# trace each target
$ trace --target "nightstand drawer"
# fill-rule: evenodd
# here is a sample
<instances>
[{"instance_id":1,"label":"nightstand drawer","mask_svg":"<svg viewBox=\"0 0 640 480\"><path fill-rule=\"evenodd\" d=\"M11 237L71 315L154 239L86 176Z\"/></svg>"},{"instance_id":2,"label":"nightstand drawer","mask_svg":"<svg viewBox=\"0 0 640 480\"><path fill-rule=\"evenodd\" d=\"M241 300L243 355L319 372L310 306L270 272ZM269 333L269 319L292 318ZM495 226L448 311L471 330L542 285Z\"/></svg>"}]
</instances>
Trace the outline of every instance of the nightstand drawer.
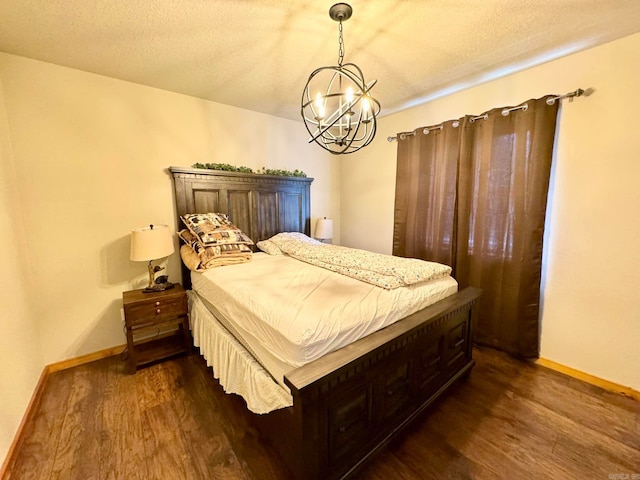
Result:
<instances>
[{"instance_id":1,"label":"nightstand drawer","mask_svg":"<svg viewBox=\"0 0 640 480\"><path fill-rule=\"evenodd\" d=\"M133 304L125 305L125 314L127 325L135 325L147 323L152 323L165 318L169 318L184 315L186 315L188 310L186 297L183 295L173 297L150 299L151 301L138 302Z\"/></svg>"}]
</instances>

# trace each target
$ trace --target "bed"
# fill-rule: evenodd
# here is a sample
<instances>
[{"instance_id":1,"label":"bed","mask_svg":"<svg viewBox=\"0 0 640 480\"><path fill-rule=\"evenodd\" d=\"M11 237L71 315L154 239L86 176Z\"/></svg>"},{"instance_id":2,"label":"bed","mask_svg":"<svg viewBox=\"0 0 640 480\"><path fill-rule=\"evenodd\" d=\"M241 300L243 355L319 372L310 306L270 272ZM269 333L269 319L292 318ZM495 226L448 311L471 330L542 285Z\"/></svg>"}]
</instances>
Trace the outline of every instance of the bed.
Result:
<instances>
[{"instance_id":1,"label":"bed","mask_svg":"<svg viewBox=\"0 0 640 480\"><path fill-rule=\"evenodd\" d=\"M476 288L468 288L452 294L359 339L285 372L278 380L290 392L290 404L261 415L251 414L256 427L278 452L296 479L335 479L348 477L456 382L468 373L474 364L471 345L474 311L473 307L480 293ZM199 212L226 212L235 224L256 242L268 239L281 232L299 232L310 235L310 186L312 178L284 177L170 167L173 178L177 216ZM214 296L191 307L205 315L226 317L217 310ZM260 354L250 354L243 340L239 341L240 356L249 364ZM191 289L191 273L185 267L182 284ZM272 259L256 254L256 262L276 262ZM243 334L229 334L229 343ZM201 279L194 276L197 289Z\"/></svg>"}]
</instances>

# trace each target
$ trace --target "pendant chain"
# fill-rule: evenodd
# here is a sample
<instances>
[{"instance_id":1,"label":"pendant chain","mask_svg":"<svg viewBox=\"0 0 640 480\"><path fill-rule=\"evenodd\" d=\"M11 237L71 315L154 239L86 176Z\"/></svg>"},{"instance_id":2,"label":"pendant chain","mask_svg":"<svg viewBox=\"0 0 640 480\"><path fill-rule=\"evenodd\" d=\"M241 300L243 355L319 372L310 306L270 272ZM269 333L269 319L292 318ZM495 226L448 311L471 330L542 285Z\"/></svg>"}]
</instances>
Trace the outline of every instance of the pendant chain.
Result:
<instances>
[{"instance_id":1,"label":"pendant chain","mask_svg":"<svg viewBox=\"0 0 640 480\"><path fill-rule=\"evenodd\" d=\"M339 56L338 63L339 67L342 67L344 55L344 47L343 34L342 21L340 21L339 24Z\"/></svg>"}]
</instances>

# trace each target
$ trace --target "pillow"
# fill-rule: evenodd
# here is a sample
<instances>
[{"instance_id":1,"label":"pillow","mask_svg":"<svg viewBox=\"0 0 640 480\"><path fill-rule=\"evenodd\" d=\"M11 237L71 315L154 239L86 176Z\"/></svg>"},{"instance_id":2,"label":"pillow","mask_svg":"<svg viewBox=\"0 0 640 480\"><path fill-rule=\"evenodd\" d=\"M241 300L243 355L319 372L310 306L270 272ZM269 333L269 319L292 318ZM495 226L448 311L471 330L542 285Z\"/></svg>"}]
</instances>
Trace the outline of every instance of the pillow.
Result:
<instances>
[{"instance_id":1,"label":"pillow","mask_svg":"<svg viewBox=\"0 0 640 480\"><path fill-rule=\"evenodd\" d=\"M218 213L206 213L202 214L188 214L181 216L182 221L188 229L205 247L229 244L240 244L253 245L253 241L239 229L231 223L226 214Z\"/></svg>"},{"instance_id":2,"label":"pillow","mask_svg":"<svg viewBox=\"0 0 640 480\"><path fill-rule=\"evenodd\" d=\"M180 255L182 260L184 264L189 270L197 272L202 271L200 257L193 248L190 248L190 246L185 244L181 246L180 251Z\"/></svg>"},{"instance_id":3,"label":"pillow","mask_svg":"<svg viewBox=\"0 0 640 480\"><path fill-rule=\"evenodd\" d=\"M303 233L299 232L284 232L275 235L268 240L276 239L287 240L296 240L307 243L317 245L317 244L322 245L326 245L324 243L309 237Z\"/></svg>"},{"instance_id":4,"label":"pillow","mask_svg":"<svg viewBox=\"0 0 640 480\"><path fill-rule=\"evenodd\" d=\"M195 249L199 242L198 238L189 231L190 230L184 229L178 232L178 234L179 238L181 239L188 245Z\"/></svg>"},{"instance_id":5,"label":"pillow","mask_svg":"<svg viewBox=\"0 0 640 480\"><path fill-rule=\"evenodd\" d=\"M283 252L274 243L269 240L264 240L256 243L256 246L262 251L270 255L283 255Z\"/></svg>"}]
</instances>

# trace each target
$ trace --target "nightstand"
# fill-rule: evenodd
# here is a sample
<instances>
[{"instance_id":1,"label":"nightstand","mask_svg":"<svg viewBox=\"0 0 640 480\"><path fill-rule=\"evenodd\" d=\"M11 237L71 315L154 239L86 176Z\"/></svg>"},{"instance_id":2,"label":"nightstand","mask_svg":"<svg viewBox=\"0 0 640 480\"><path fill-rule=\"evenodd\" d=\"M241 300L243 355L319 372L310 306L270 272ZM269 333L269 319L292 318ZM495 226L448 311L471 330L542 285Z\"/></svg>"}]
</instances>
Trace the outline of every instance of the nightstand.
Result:
<instances>
[{"instance_id":1,"label":"nightstand","mask_svg":"<svg viewBox=\"0 0 640 480\"><path fill-rule=\"evenodd\" d=\"M145 293L141 289L123 292L123 302L128 350L128 369L132 374L136 371L137 367L181 353L190 354L192 343L188 320L188 308L186 292L181 285L177 284L172 288L161 292Z\"/></svg>"}]
</instances>

